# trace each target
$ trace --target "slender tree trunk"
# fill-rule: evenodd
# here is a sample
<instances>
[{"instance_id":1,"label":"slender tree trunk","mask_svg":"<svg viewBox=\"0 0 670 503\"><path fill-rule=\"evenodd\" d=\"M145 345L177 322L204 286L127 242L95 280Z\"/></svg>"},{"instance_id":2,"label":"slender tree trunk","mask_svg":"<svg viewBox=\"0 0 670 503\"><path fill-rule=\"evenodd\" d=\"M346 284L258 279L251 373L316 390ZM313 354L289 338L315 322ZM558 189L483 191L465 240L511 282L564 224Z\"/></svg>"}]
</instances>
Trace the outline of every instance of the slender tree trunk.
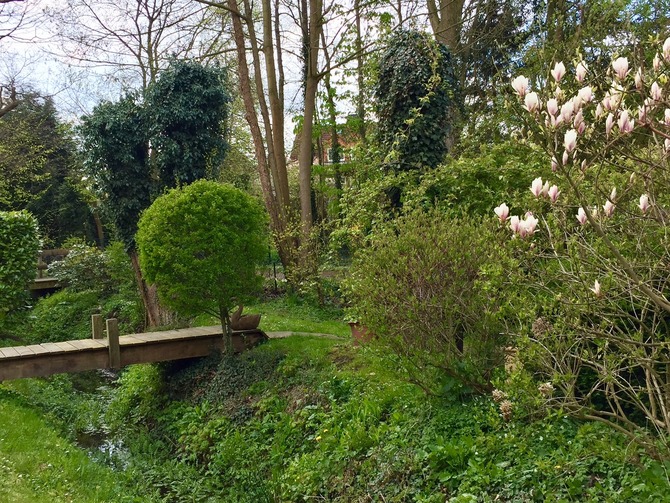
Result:
<instances>
[{"instance_id":1,"label":"slender tree trunk","mask_svg":"<svg viewBox=\"0 0 670 503\"><path fill-rule=\"evenodd\" d=\"M285 204L280 199L279 190L275 190L272 179L277 184L285 183L279 179L286 174L281 174L275 169L271 175L270 159L274 153L274 148L269 159L267 152L265 140L260 127L249 68L247 60L245 35L242 20L238 15L232 14L233 33L237 54L240 92L245 108L245 117L250 127L264 202L270 217L271 224L280 258L285 268L289 269L295 261L295 252L296 246L292 239L287 235L287 210ZM256 95L263 117L266 134L268 130L269 122L261 83L256 79ZM257 50L253 52L254 64L254 72L257 78L260 74L259 60L260 54ZM231 12L239 12L237 0L227 0ZM257 47L256 43L252 43L252 47ZM268 139L268 151L271 143Z\"/></svg>"},{"instance_id":2,"label":"slender tree trunk","mask_svg":"<svg viewBox=\"0 0 670 503\"><path fill-rule=\"evenodd\" d=\"M144 305L145 311L146 324L150 327L155 327L160 326L161 320L161 316L156 289L147 285L142 275L139 262L138 254L136 249L133 249L128 252L130 257L138 288Z\"/></svg>"},{"instance_id":3,"label":"slender tree trunk","mask_svg":"<svg viewBox=\"0 0 670 503\"><path fill-rule=\"evenodd\" d=\"M306 68L303 123L299 157L299 181L301 212L301 225L304 239L308 241L313 219L311 203L311 170L313 158L312 153L312 136L318 84L320 77L318 73L318 58L322 25L322 0L309 0L309 8L307 24L307 37L308 47L305 48L306 60L305 64Z\"/></svg>"},{"instance_id":4,"label":"slender tree trunk","mask_svg":"<svg viewBox=\"0 0 670 503\"><path fill-rule=\"evenodd\" d=\"M356 36L355 45L355 49L357 53L357 76L358 92L356 100L357 114L359 122L358 127L358 133L361 141L364 146L367 144L366 131L365 96L364 91L365 87L364 68L364 56L362 46L361 15L360 0L355 0L354 6L355 12Z\"/></svg>"}]
</instances>

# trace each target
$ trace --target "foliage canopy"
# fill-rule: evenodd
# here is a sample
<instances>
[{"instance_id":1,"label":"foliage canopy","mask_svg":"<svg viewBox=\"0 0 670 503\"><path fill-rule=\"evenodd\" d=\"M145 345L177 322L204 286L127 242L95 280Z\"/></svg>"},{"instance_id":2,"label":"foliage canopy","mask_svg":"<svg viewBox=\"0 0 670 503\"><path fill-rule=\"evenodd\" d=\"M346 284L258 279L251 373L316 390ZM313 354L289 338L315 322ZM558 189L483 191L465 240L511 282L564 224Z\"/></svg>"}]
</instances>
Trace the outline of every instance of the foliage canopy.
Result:
<instances>
[{"instance_id":1,"label":"foliage canopy","mask_svg":"<svg viewBox=\"0 0 670 503\"><path fill-rule=\"evenodd\" d=\"M230 185L201 180L185 187L174 189L160 197L142 214L136 239L140 255L140 263L147 280L156 283L162 301L183 315L196 315L206 311L220 317L225 327L229 326L229 309L243 301L260 287L262 279L257 273L256 267L264 259L266 251L266 218L263 209L255 199Z\"/></svg>"}]
</instances>

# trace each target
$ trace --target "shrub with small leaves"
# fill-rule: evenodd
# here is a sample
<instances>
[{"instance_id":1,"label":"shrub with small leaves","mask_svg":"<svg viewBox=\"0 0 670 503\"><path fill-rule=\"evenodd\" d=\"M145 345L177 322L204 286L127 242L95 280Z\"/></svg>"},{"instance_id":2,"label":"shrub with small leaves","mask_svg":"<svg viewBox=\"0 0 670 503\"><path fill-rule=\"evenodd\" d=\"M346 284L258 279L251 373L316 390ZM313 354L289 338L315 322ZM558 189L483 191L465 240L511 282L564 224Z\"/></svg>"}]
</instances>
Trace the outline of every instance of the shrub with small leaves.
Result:
<instances>
[{"instance_id":1,"label":"shrub with small leaves","mask_svg":"<svg viewBox=\"0 0 670 503\"><path fill-rule=\"evenodd\" d=\"M26 211L19 212L0 212L0 319L4 318L7 314L24 307L29 283L35 276L38 251L40 244L36 219Z\"/></svg>"}]
</instances>

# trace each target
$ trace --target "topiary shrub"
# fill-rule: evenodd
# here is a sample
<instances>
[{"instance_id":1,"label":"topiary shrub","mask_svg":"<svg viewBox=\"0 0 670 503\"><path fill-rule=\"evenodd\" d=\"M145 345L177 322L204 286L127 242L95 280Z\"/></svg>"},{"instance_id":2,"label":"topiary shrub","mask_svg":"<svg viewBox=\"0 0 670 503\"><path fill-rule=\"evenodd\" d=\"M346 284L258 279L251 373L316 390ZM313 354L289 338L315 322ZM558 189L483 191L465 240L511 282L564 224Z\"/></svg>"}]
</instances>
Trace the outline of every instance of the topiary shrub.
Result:
<instances>
[{"instance_id":1,"label":"topiary shrub","mask_svg":"<svg viewBox=\"0 0 670 503\"><path fill-rule=\"evenodd\" d=\"M502 363L506 343L504 322L510 305L509 294L501 288L508 274L513 275L516 268L503 249L504 235L491 223L470 218L447 218L437 210L427 212L414 212L401 217L373 235L370 246L360 251L355 258L347 284L348 297L359 320L377 336L378 342L396 355L412 381L420 385L428 392L449 395L450 390L485 392L490 389L493 371Z\"/></svg>"},{"instance_id":2,"label":"topiary shrub","mask_svg":"<svg viewBox=\"0 0 670 503\"><path fill-rule=\"evenodd\" d=\"M140 262L147 279L157 285L161 301L182 315L195 315L207 312L220 317L225 331L230 332L229 310L262 287L262 278L257 272L257 266L263 263L267 249L265 213L259 203L252 197L230 185L201 180L183 188L175 189L158 198L142 215L136 239L140 253Z\"/></svg>"},{"instance_id":3,"label":"topiary shrub","mask_svg":"<svg viewBox=\"0 0 670 503\"><path fill-rule=\"evenodd\" d=\"M40 244L36 219L29 212L21 211L19 212L0 212L0 321L4 319L8 314L25 306L26 302L29 282L35 278L38 251Z\"/></svg>"}]
</instances>

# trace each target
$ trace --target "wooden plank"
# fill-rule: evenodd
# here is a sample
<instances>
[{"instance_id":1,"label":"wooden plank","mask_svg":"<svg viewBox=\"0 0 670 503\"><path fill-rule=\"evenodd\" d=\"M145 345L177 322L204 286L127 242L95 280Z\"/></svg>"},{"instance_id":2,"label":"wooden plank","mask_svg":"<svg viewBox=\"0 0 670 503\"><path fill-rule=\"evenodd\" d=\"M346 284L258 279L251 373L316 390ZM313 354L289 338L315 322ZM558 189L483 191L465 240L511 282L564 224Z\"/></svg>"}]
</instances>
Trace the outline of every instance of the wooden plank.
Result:
<instances>
[{"instance_id":1,"label":"wooden plank","mask_svg":"<svg viewBox=\"0 0 670 503\"><path fill-rule=\"evenodd\" d=\"M0 381L29 377L47 376L52 374L90 370L106 367L108 360L107 348L96 350L91 350L84 352L61 353L59 354L49 353L42 355L4 361L0 365Z\"/></svg>"},{"instance_id":2,"label":"wooden plank","mask_svg":"<svg viewBox=\"0 0 670 503\"><path fill-rule=\"evenodd\" d=\"M2 350L3 356L6 358L15 358L20 356L19 352L13 347L3 347Z\"/></svg>"},{"instance_id":3,"label":"wooden plank","mask_svg":"<svg viewBox=\"0 0 670 503\"><path fill-rule=\"evenodd\" d=\"M134 335L127 335L119 337L119 342L121 346L132 345L138 345L147 344L151 342L144 339L139 338Z\"/></svg>"},{"instance_id":4,"label":"wooden plank","mask_svg":"<svg viewBox=\"0 0 670 503\"><path fill-rule=\"evenodd\" d=\"M114 318L106 320L107 335L109 354L109 368L121 368L121 358L119 340L119 334L117 319Z\"/></svg>"},{"instance_id":5,"label":"wooden plank","mask_svg":"<svg viewBox=\"0 0 670 503\"><path fill-rule=\"evenodd\" d=\"M73 341L61 341L63 342L59 342L53 343L57 346L61 348L64 352L77 351L81 350L71 343Z\"/></svg>"},{"instance_id":6,"label":"wooden plank","mask_svg":"<svg viewBox=\"0 0 670 503\"><path fill-rule=\"evenodd\" d=\"M34 355L34 353L30 347L31 346L19 346L13 348L18 352L20 356L30 355L30 356Z\"/></svg>"},{"instance_id":7,"label":"wooden plank","mask_svg":"<svg viewBox=\"0 0 670 503\"><path fill-rule=\"evenodd\" d=\"M34 355L47 354L50 352L41 345L37 344L38 345L30 345L25 347L30 348L30 349Z\"/></svg>"},{"instance_id":8,"label":"wooden plank","mask_svg":"<svg viewBox=\"0 0 670 503\"><path fill-rule=\"evenodd\" d=\"M50 353L55 354L64 352L63 351L63 349L55 343L42 343L41 346Z\"/></svg>"},{"instance_id":9,"label":"wooden plank","mask_svg":"<svg viewBox=\"0 0 670 503\"><path fill-rule=\"evenodd\" d=\"M84 339L82 340L68 341L70 345L74 346L78 350L97 349L102 348L107 349L107 342L103 340L95 339Z\"/></svg>"}]
</instances>

